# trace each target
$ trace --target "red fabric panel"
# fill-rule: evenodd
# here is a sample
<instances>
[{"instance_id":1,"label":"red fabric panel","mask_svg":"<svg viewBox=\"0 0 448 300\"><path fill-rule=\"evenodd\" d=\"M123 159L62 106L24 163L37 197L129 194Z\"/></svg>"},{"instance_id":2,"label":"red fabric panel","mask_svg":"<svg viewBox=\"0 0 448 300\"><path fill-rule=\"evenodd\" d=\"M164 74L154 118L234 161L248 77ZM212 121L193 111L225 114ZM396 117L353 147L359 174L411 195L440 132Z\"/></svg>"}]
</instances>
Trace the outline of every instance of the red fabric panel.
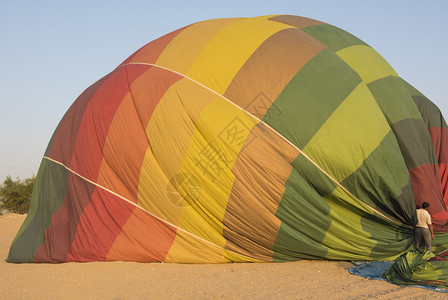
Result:
<instances>
[{"instance_id":1,"label":"red fabric panel","mask_svg":"<svg viewBox=\"0 0 448 300\"><path fill-rule=\"evenodd\" d=\"M439 225L443 225L448 219L448 214L446 211L446 206L442 194L442 187L439 181L440 177L438 165L426 164L417 167L409 171L412 183L416 205L420 205L424 202L430 203L429 212L431 215L433 224L438 226L433 226L440 231Z\"/></svg>"},{"instance_id":2,"label":"red fabric panel","mask_svg":"<svg viewBox=\"0 0 448 300\"><path fill-rule=\"evenodd\" d=\"M446 207L447 205L448 207L448 164L439 164L441 179L441 184L443 195L443 199Z\"/></svg>"},{"instance_id":3,"label":"red fabric panel","mask_svg":"<svg viewBox=\"0 0 448 300\"><path fill-rule=\"evenodd\" d=\"M107 75L92 85L81 94L72 105L64 116L54 134L55 134L48 156L57 161L61 162L65 165L70 165L73 152L75 145L78 130L86 107L92 97L97 90L107 79L110 75Z\"/></svg>"},{"instance_id":4,"label":"red fabric panel","mask_svg":"<svg viewBox=\"0 0 448 300\"><path fill-rule=\"evenodd\" d=\"M181 77L165 70L154 68L148 69L147 65L144 69L148 71L141 75L142 66L127 66L126 69L129 80L134 79L131 85L132 102L137 112L142 114L140 120L141 124L134 124L139 118L133 114L132 110L128 110L129 101L122 103L114 118L120 121L112 126L108 133L108 147L104 148L102 154L107 163L101 167L99 177L96 182L105 187L115 186L114 191L131 201L137 202L137 190L139 178L137 172L133 178L131 173L126 174L119 166L119 157L138 162L136 166L141 167L146 151L137 141L132 148L128 148L130 141L126 144L120 144L119 135L123 133L123 128L116 126L125 122L124 117L135 118L126 124L128 131L132 131L132 135L145 128L149 119L161 98L168 88ZM84 260L92 260L105 259L117 235L121 232L121 228L111 231L106 228L111 221L115 227L118 221L122 226L131 214L124 210L121 215L117 215L117 221L106 206L115 204L107 202L104 207L95 205L94 201L100 201L92 195L91 203L85 210L79 222L77 236L72 245L72 250L68 257ZM100 231L96 226L102 226L105 233L101 238L108 240L95 245L91 251L87 250L85 258L80 256L85 249L84 240L93 240ZM124 201L114 196L104 201ZM95 229L91 232L92 227L91 223L96 224ZM152 90L153 84L157 84L158 88ZM102 215L108 215L105 219L100 221ZM129 157L126 152L134 153ZM171 245L172 241L163 241ZM120 188L124 182L126 186ZM95 248L99 254L94 253ZM145 134L142 138L146 141ZM116 154L120 156L114 158ZM130 180L135 182L126 182ZM118 180L117 184L113 183Z\"/></svg>"},{"instance_id":5,"label":"red fabric panel","mask_svg":"<svg viewBox=\"0 0 448 300\"><path fill-rule=\"evenodd\" d=\"M442 255L437 255L439 256L436 256L432 258L429 259L429 261L448 261L448 258L443 257Z\"/></svg>"},{"instance_id":6,"label":"red fabric panel","mask_svg":"<svg viewBox=\"0 0 448 300\"><path fill-rule=\"evenodd\" d=\"M71 251L67 256L67 262L74 261L88 262L91 261L102 261L106 260L109 250L118 234L121 232L121 228L132 214L135 206L100 188L96 188L91 197L90 203L85 208L78 225L76 236L71 246Z\"/></svg>"},{"instance_id":7,"label":"red fabric panel","mask_svg":"<svg viewBox=\"0 0 448 300\"><path fill-rule=\"evenodd\" d=\"M102 152L109 128L116 111L125 96L129 91L125 67L114 72L102 85L91 99L84 113L81 125L78 131L76 144L71 163L70 168L74 171L95 182L97 177L102 158Z\"/></svg>"},{"instance_id":8,"label":"red fabric panel","mask_svg":"<svg viewBox=\"0 0 448 300\"><path fill-rule=\"evenodd\" d=\"M430 261L438 260L441 261L448 261L448 251L446 251L439 254L439 255L434 257L429 260Z\"/></svg>"},{"instance_id":9,"label":"red fabric panel","mask_svg":"<svg viewBox=\"0 0 448 300\"><path fill-rule=\"evenodd\" d=\"M429 130L432 139L435 152L438 159L441 179L441 184L445 206L448 206L448 172L447 168L448 162L448 128L442 127L430 127Z\"/></svg>"},{"instance_id":10,"label":"red fabric panel","mask_svg":"<svg viewBox=\"0 0 448 300\"><path fill-rule=\"evenodd\" d=\"M123 68L110 75L108 79L104 81L102 86L97 88L91 99L86 99L86 108L81 116L75 116L74 119L79 119L78 137L72 137L72 141L76 141L73 159L70 168L81 175L97 183L98 174L103 158L103 150L110 126L115 114L123 99L129 92L129 84L136 96L134 100L137 111L144 114L140 117L144 127L149 121L150 116L167 89L182 77L161 69L148 66L132 65ZM93 217L88 212L83 211L90 201L94 186L75 175L69 174L66 197L62 206L52 218L51 226L46 231L46 241L36 253L35 257L36 261L43 262L47 261L60 262L64 261L70 251L70 246L74 239L81 215L88 213L83 219L89 220ZM158 85L158 89L152 89L153 85ZM101 249L106 254L109 249ZM52 250L48 241L52 241ZM71 134L70 130L65 134Z\"/></svg>"},{"instance_id":11,"label":"red fabric panel","mask_svg":"<svg viewBox=\"0 0 448 300\"><path fill-rule=\"evenodd\" d=\"M436 155L438 159L439 164L448 164L448 128L442 127L431 127L428 129L431 137Z\"/></svg>"},{"instance_id":12,"label":"red fabric panel","mask_svg":"<svg viewBox=\"0 0 448 300\"><path fill-rule=\"evenodd\" d=\"M151 63L155 63L162 52L165 48L171 41L174 38L187 27L192 26L190 25L184 27L167 34L157 39L152 41L144 46L138 50L124 61L120 66L128 63L133 62L135 57L138 56L140 57L138 62Z\"/></svg>"},{"instance_id":13,"label":"red fabric panel","mask_svg":"<svg viewBox=\"0 0 448 300\"><path fill-rule=\"evenodd\" d=\"M444 207L448 206L448 144L448 128L444 127L431 127L428 128L433 144L434 148L439 164L440 180L443 198ZM448 227L442 228L441 226L448 222L448 217L446 212L437 213L432 216L434 225L434 230L438 232L448 232Z\"/></svg>"},{"instance_id":14,"label":"red fabric panel","mask_svg":"<svg viewBox=\"0 0 448 300\"><path fill-rule=\"evenodd\" d=\"M69 167L82 176L96 182L102 158L102 151L109 127L114 115L122 100L129 91L126 71L127 67L123 67L98 83L103 85L96 88L94 93L86 93L82 100L85 104L85 109L75 111L80 115L74 115L72 120L79 120L80 124L76 132L69 130L65 131L66 147L76 141L73 152L73 159L65 158L70 162ZM90 202L90 196L94 189L89 187L90 183L80 179L73 179L75 175L71 174L68 178L66 195L62 206L52 217L51 224L45 233L46 241L37 251L35 257L35 261L55 261L62 262L70 249L80 217L84 208ZM64 134L60 134L60 144L64 144ZM137 72L143 73L145 69L139 68ZM75 137L69 135L78 133ZM91 94L90 100L86 97ZM50 250L49 243L53 246ZM134 73L134 78L138 77ZM68 150L65 148L60 151Z\"/></svg>"}]
</instances>

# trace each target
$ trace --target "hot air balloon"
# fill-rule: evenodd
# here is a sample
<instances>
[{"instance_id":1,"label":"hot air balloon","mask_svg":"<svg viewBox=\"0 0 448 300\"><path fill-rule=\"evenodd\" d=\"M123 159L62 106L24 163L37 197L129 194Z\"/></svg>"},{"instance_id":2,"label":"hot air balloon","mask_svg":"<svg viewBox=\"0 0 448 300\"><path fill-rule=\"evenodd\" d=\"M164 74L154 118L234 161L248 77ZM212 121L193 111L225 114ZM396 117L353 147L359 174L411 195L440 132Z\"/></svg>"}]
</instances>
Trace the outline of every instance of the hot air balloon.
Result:
<instances>
[{"instance_id":1,"label":"hot air balloon","mask_svg":"<svg viewBox=\"0 0 448 300\"><path fill-rule=\"evenodd\" d=\"M291 15L276 15L250 18L232 18L203 21L176 30L149 43L133 54L110 73L85 90L70 107L53 134L38 171L29 213L12 244L8 262L136 261L149 262L203 263L294 261L304 259L354 260L392 260L412 247L415 206L428 201L437 235L433 248L440 252L448 248L448 237L444 225L448 220L447 210L447 126L438 108L420 92L400 77L374 49L348 32L323 22Z\"/></svg>"}]
</instances>

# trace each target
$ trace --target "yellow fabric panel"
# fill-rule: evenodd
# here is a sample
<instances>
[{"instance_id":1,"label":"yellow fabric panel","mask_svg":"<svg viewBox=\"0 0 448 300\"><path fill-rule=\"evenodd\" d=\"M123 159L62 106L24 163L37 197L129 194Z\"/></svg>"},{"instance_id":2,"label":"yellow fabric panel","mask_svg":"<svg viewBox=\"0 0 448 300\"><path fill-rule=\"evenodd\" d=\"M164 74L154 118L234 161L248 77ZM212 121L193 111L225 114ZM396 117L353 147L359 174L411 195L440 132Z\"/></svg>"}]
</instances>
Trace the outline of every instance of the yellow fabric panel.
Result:
<instances>
[{"instance_id":1,"label":"yellow fabric panel","mask_svg":"<svg viewBox=\"0 0 448 300\"><path fill-rule=\"evenodd\" d=\"M182 166L181 172L190 175L196 179L200 188L200 197L192 202L191 206L183 208L179 222L179 227L219 246L224 248L226 242L223 236L222 222L234 179L234 175L231 169L250 131L257 121L235 106L224 99L217 99L207 106L197 121L197 128L191 141ZM170 251L181 251L181 246L176 240ZM226 255L223 249L222 256Z\"/></svg>"},{"instance_id":2,"label":"yellow fabric panel","mask_svg":"<svg viewBox=\"0 0 448 300\"><path fill-rule=\"evenodd\" d=\"M179 34L168 44L159 57L156 64L176 71L182 74L187 74L191 66L201 51L205 46L217 33L230 24L243 18L229 18L227 19L217 19L200 22L192 25L188 27Z\"/></svg>"},{"instance_id":3,"label":"yellow fabric panel","mask_svg":"<svg viewBox=\"0 0 448 300\"><path fill-rule=\"evenodd\" d=\"M210 216L214 219L209 221L208 226L213 227L221 236L222 232L222 221L227 203L234 180L234 175L231 169L251 129L258 122L235 106L222 99L217 99L206 108L197 121L197 129L189 146L182 168L182 172L194 174L199 180L201 184L201 195L199 203L203 205L206 212L202 217L208 220ZM181 217L185 222L185 226L190 226L190 221L192 218L187 215ZM184 210L186 214L193 213L188 210ZM198 231L191 231L201 234L200 230Z\"/></svg>"},{"instance_id":4,"label":"yellow fabric panel","mask_svg":"<svg viewBox=\"0 0 448 300\"><path fill-rule=\"evenodd\" d=\"M221 101L222 97L218 95L189 79L185 78L178 82L173 86L175 89L175 93L179 95L182 104L185 110L187 111L190 118L193 122L197 122L201 114L208 105L214 101L218 99ZM191 133L190 140L193 135Z\"/></svg>"},{"instance_id":5,"label":"yellow fabric panel","mask_svg":"<svg viewBox=\"0 0 448 300\"><path fill-rule=\"evenodd\" d=\"M166 257L165 262L170 263L218 263L241 262L261 262L261 261L240 255L220 248L195 237L179 229L175 238L174 243Z\"/></svg>"},{"instance_id":6,"label":"yellow fabric panel","mask_svg":"<svg viewBox=\"0 0 448 300\"><path fill-rule=\"evenodd\" d=\"M234 179L231 169L246 138L257 121L224 99L218 99L209 104L211 92L198 85L190 86L186 85L176 91L183 91L179 98L188 114L197 125L193 135L183 133L185 129L179 128L183 143L179 145L163 142L165 138L176 133L175 125L167 130L169 126L159 125L166 123L161 108L159 115L154 113L148 126L148 135L157 147L153 153L164 153L162 157L156 157L162 166L171 165L169 170L164 170L168 177L175 175L178 168L178 158L184 157L182 168L176 173L187 174L196 180L201 193L197 199L190 199L183 203L180 219L171 223L222 248L226 242L222 235L222 221ZM241 20L232 23L221 30L210 28L210 35L203 37L202 44L215 32L219 31L202 50L187 75L222 95L227 88L236 73L262 42L276 32L291 27L277 22L266 22L267 16L258 18ZM185 239L176 237L167 257L167 262L173 253L183 253L183 255L195 255L186 251ZM220 253L222 261L248 261L246 259L221 248ZM197 88L202 89L201 93L209 96L183 97L186 89L197 92ZM165 67L168 56L174 51L168 47L157 63ZM168 65L176 71L188 69L188 62ZM179 194L188 195L188 187L178 186ZM183 157L178 149L184 149L188 139L188 150ZM228 43L228 39L236 36L240 38L239 42ZM190 42L181 40L172 42L173 47L178 42L186 44ZM184 116L170 120L173 125ZM193 58L196 50L192 50L188 53ZM223 74L218 78L214 78L215 74ZM253 37L249 39L244 37L248 34ZM173 156L175 161L170 163L164 160L173 160Z\"/></svg>"},{"instance_id":7,"label":"yellow fabric panel","mask_svg":"<svg viewBox=\"0 0 448 300\"><path fill-rule=\"evenodd\" d=\"M272 21L268 19L270 19L274 17L278 16L280 15L277 14L273 15L266 15L254 17L250 18L253 20L267 20L271 21L272 23Z\"/></svg>"},{"instance_id":8,"label":"yellow fabric panel","mask_svg":"<svg viewBox=\"0 0 448 300\"><path fill-rule=\"evenodd\" d=\"M306 154L334 178L340 182L357 170L373 150L379 145L390 129L375 100L365 84L361 83L344 101L327 120L306 146L303 150Z\"/></svg>"},{"instance_id":9,"label":"yellow fabric panel","mask_svg":"<svg viewBox=\"0 0 448 300\"><path fill-rule=\"evenodd\" d=\"M170 178L178 173L181 167L185 150L188 146L192 135L195 130L195 124L192 122L188 113L185 109L181 99L184 92L177 88L177 84L169 88L157 105L146 128L146 134L155 157L165 172L168 178Z\"/></svg>"},{"instance_id":10,"label":"yellow fabric panel","mask_svg":"<svg viewBox=\"0 0 448 300\"><path fill-rule=\"evenodd\" d=\"M281 30L293 27L277 22L266 21L266 16L262 18L250 18L241 20L233 23L222 30L204 47L187 75L222 95L223 94L236 74L247 60L262 43L273 34Z\"/></svg>"},{"instance_id":11,"label":"yellow fabric panel","mask_svg":"<svg viewBox=\"0 0 448 300\"><path fill-rule=\"evenodd\" d=\"M394 69L388 64L386 60L373 49L371 47L364 45L358 45L345 48L335 53L339 56L357 72L363 80L365 84L367 84L379 79L389 76L398 76Z\"/></svg>"},{"instance_id":12,"label":"yellow fabric panel","mask_svg":"<svg viewBox=\"0 0 448 300\"><path fill-rule=\"evenodd\" d=\"M170 263L225 263L231 261L225 259L222 254L222 249L218 247L194 237L185 232L178 230L173 245L165 258L165 262Z\"/></svg>"},{"instance_id":13,"label":"yellow fabric panel","mask_svg":"<svg viewBox=\"0 0 448 300\"><path fill-rule=\"evenodd\" d=\"M170 179L161 168L154 155L151 148L148 148L141 168L138 192L138 205L153 215L165 221L175 225L181 213L182 206L177 203L178 196L169 194L170 191L175 191L176 187L170 182Z\"/></svg>"},{"instance_id":14,"label":"yellow fabric panel","mask_svg":"<svg viewBox=\"0 0 448 300\"><path fill-rule=\"evenodd\" d=\"M325 237L322 243L324 245L328 248L327 259L342 259L345 255L347 260L354 259L365 260L369 260L369 255L372 248L376 245L376 241L372 239L370 234L362 229L361 221L361 217L363 210L357 212L353 205L360 207L355 203L348 203L344 201L341 202L339 197L344 196L345 193L338 187L334 193L324 198L331 208L331 209L327 217L332 221L330 226L326 233ZM365 253L365 255L357 255L354 253ZM348 248L341 249L341 245Z\"/></svg>"},{"instance_id":15,"label":"yellow fabric panel","mask_svg":"<svg viewBox=\"0 0 448 300\"><path fill-rule=\"evenodd\" d=\"M229 262L227 261L236 262L255 262L259 263L264 262L272 262L272 259L266 261L260 260L246 256L241 255L235 252L230 251L228 250L224 250L223 253L224 253L222 262Z\"/></svg>"},{"instance_id":16,"label":"yellow fabric panel","mask_svg":"<svg viewBox=\"0 0 448 300\"><path fill-rule=\"evenodd\" d=\"M158 104L153 113L146 129L146 133L151 146L147 151L141 170L139 186L139 205L156 216L223 248L226 242L222 235L222 220L234 178L231 168L243 143L256 121L238 108L214 93L187 79L182 79L170 87ZM212 165L208 171L200 167L202 158L207 159L210 149L219 151L211 154L224 158L215 162L221 165L225 162L225 169L216 180L209 175L217 171ZM187 174L196 180L194 188L200 189L199 198L195 197L190 185L177 185L173 178L180 174ZM169 252L185 252L185 244L176 239ZM231 257L232 261L247 261L248 259L235 254L226 254L227 251L222 250L219 257ZM196 255L187 253L182 255Z\"/></svg>"},{"instance_id":17,"label":"yellow fabric panel","mask_svg":"<svg viewBox=\"0 0 448 300\"><path fill-rule=\"evenodd\" d=\"M193 121L197 119L203 109L218 96L187 79L181 79L169 88L157 105L146 128L146 133L150 146L145 155L140 173L138 192L138 204L151 213L171 223L176 225L184 202L180 197L186 197L196 191L189 191L184 194L177 194L179 188L176 184L176 176L180 173L185 153L196 129ZM188 112L185 107L187 104L189 108Z\"/></svg>"}]
</instances>

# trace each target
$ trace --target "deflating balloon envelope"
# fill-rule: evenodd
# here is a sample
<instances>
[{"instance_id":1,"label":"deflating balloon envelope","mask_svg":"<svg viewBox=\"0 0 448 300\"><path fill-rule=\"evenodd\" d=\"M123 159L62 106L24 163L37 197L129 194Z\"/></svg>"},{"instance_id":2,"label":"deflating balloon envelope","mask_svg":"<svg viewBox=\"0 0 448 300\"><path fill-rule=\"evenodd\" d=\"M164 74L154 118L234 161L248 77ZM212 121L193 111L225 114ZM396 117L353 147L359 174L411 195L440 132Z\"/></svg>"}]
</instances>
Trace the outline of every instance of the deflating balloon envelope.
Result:
<instances>
[{"instance_id":1,"label":"deflating balloon envelope","mask_svg":"<svg viewBox=\"0 0 448 300\"><path fill-rule=\"evenodd\" d=\"M85 90L67 111L50 141L42 161L34 188L30 212L11 246L8 262L53 262L117 260L147 262L205 263L287 261L306 259L365 260L394 259L412 244L413 226L416 222L415 206L428 201L436 231L440 232L448 217L446 210L447 154L447 126L437 107L423 95L400 77L378 53L361 40L341 29L322 22L298 16L277 15L251 18L215 19L192 24L154 40L137 51L110 73Z\"/></svg>"}]
</instances>

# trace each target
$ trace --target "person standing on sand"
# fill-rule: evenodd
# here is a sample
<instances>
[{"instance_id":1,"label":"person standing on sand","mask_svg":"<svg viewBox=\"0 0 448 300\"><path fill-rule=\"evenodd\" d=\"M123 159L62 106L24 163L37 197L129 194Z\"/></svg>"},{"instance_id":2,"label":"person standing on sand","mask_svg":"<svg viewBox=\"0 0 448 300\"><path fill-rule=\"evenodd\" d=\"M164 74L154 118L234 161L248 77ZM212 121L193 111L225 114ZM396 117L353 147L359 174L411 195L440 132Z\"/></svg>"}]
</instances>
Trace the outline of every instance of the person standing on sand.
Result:
<instances>
[{"instance_id":1,"label":"person standing on sand","mask_svg":"<svg viewBox=\"0 0 448 300\"><path fill-rule=\"evenodd\" d=\"M428 211L429 206L430 206L428 202L424 202L421 207L416 210L417 216L418 221L416 226L414 240L414 248L417 249L420 247L420 243L423 237L426 246L426 250L432 252L431 241L434 237L434 233L430 215Z\"/></svg>"}]
</instances>

